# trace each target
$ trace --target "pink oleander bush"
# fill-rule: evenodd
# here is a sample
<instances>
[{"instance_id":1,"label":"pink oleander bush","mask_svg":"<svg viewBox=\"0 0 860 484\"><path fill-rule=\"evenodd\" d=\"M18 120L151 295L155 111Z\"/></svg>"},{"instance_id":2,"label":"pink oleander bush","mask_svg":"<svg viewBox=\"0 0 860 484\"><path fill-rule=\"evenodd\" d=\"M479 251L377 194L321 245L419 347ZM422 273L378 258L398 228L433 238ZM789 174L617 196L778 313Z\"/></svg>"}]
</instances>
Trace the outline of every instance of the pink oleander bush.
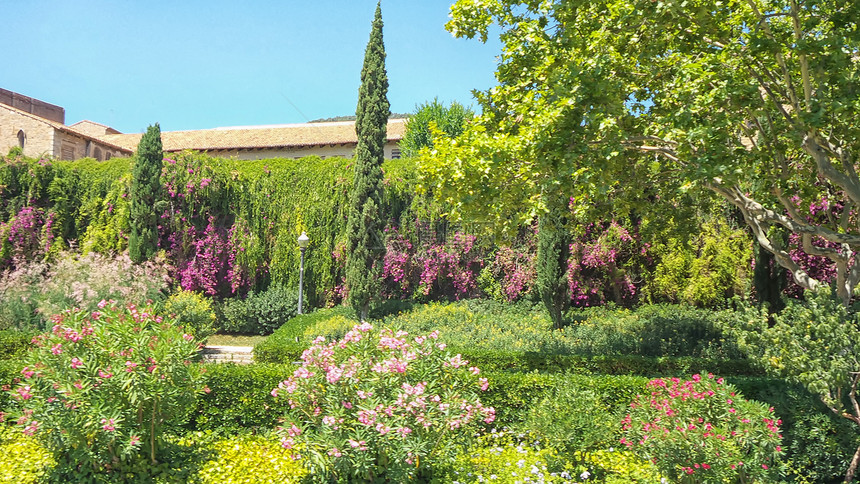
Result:
<instances>
[{"instance_id":1,"label":"pink oleander bush","mask_svg":"<svg viewBox=\"0 0 860 484\"><path fill-rule=\"evenodd\" d=\"M190 363L199 350L199 342L171 320L154 314L150 307L120 306L102 300L95 311L73 309L52 317L52 330L34 338L35 349L26 358L21 381L9 390L19 409L7 418L18 424L25 435L33 435L55 454L58 463L65 466L72 476L80 477L118 470L147 458L150 464L156 464L163 426L181 424L197 393L203 390L198 367Z\"/></svg>"},{"instance_id":2,"label":"pink oleander bush","mask_svg":"<svg viewBox=\"0 0 860 484\"><path fill-rule=\"evenodd\" d=\"M711 374L704 378L697 374L686 382L677 378L652 380L647 386L652 390L651 395L640 395L631 403L629 413L621 424L624 434L621 443L640 456L654 462L665 476L677 482L692 483L757 482L776 482L778 462L781 452L781 421L773 415L773 409L757 401L747 400L732 386Z\"/></svg>"},{"instance_id":3,"label":"pink oleander bush","mask_svg":"<svg viewBox=\"0 0 860 484\"><path fill-rule=\"evenodd\" d=\"M321 480L355 478L367 483L384 476L391 482L402 482L424 476L432 466L451 461L483 425L495 421L495 410L482 404L479 394L488 389L489 382L459 354L452 356L438 340L436 331L425 336L410 337L406 332L374 329L368 322L354 327L340 340L326 343L321 336L302 354L302 366L271 392L277 398L287 398L292 410L279 431L284 448L300 446L302 456L313 474Z\"/></svg>"}]
</instances>

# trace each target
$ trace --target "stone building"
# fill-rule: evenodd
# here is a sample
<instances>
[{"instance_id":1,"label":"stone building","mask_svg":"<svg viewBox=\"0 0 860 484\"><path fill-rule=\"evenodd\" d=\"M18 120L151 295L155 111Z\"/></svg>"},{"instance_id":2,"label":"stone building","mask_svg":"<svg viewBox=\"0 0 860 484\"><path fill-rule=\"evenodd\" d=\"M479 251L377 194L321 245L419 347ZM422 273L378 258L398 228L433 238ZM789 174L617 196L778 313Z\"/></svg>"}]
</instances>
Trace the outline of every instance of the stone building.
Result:
<instances>
[{"instance_id":1,"label":"stone building","mask_svg":"<svg viewBox=\"0 0 860 484\"><path fill-rule=\"evenodd\" d=\"M168 153L189 150L204 152L219 157L253 160L279 157L296 158L313 155L324 157L352 157L357 144L357 138L354 121L294 124L219 128L203 130L162 132L163 150ZM401 158L398 143L402 139L405 127L405 119L390 119L387 128L387 141L384 148L386 159ZM143 134L106 134L99 139L126 148L135 149Z\"/></svg>"},{"instance_id":2,"label":"stone building","mask_svg":"<svg viewBox=\"0 0 860 484\"><path fill-rule=\"evenodd\" d=\"M65 112L63 108L0 88L0 154L5 154L15 147L21 148L25 156L36 157L46 156L61 159L72 160L89 156L100 161L116 156L128 156L134 151L99 138L104 135L119 133L111 128L88 121L83 121L67 127L64 122Z\"/></svg>"},{"instance_id":3,"label":"stone building","mask_svg":"<svg viewBox=\"0 0 860 484\"><path fill-rule=\"evenodd\" d=\"M66 126L64 108L6 90L0 89L0 155L17 146L21 148L26 156L34 157L47 156L68 160L91 157L101 161L116 156L128 156L134 153L143 133L124 134L110 127L87 120ZM280 157L298 158L313 155L324 157L352 157L357 144L354 121L293 124L220 128L201 130L162 132L163 149L167 153L191 150L209 153L214 156L250 160ZM385 159L400 158L399 144L405 129L405 119L391 119L388 124Z\"/></svg>"}]
</instances>

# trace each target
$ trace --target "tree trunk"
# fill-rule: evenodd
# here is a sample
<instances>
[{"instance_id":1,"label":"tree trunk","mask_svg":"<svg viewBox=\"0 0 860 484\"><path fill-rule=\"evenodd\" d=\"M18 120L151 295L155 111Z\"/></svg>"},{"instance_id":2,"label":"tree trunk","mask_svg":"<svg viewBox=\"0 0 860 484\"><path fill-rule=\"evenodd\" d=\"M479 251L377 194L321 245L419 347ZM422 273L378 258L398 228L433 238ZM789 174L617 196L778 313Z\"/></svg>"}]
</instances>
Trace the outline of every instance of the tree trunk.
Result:
<instances>
[{"instance_id":1,"label":"tree trunk","mask_svg":"<svg viewBox=\"0 0 860 484\"><path fill-rule=\"evenodd\" d=\"M853 482L854 475L858 466L858 463L860 463L860 447L858 447L853 456L850 464L845 476L843 483L849 483Z\"/></svg>"}]
</instances>

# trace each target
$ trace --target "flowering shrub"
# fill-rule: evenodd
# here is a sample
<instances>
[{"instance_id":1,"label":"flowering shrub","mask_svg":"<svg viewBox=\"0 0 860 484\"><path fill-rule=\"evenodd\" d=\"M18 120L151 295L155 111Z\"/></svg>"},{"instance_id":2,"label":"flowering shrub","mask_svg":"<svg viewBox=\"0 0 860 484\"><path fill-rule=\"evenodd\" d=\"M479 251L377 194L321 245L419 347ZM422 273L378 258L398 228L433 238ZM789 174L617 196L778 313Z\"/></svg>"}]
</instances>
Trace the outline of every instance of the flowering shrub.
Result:
<instances>
[{"instance_id":1,"label":"flowering shrub","mask_svg":"<svg viewBox=\"0 0 860 484\"><path fill-rule=\"evenodd\" d=\"M55 213L51 212L46 214L42 209L29 206L25 206L13 217L6 223L0 223L0 258L3 266L16 265L31 259L46 258L51 252L55 245L54 226Z\"/></svg>"},{"instance_id":2,"label":"flowering shrub","mask_svg":"<svg viewBox=\"0 0 860 484\"><path fill-rule=\"evenodd\" d=\"M52 318L53 330L34 338L36 348L26 359L21 382L10 391L21 409L15 420L26 435L34 435L54 453L58 462L68 465L77 472L98 472L114 468L147 454L151 463L155 464L162 428L166 422L179 423L200 389L197 367L189 362L198 352L198 343L169 320L153 314L149 308L121 307L102 301L96 311L69 310Z\"/></svg>"},{"instance_id":3,"label":"flowering shrub","mask_svg":"<svg viewBox=\"0 0 860 484\"><path fill-rule=\"evenodd\" d=\"M678 378L653 380L648 384L652 391L650 396L638 396L630 406L630 412L623 421L624 436L620 442L644 458L653 460L665 475L678 481L708 483L737 482L775 482L775 461L781 452L780 420L772 415L773 408L769 409L759 402L747 400L721 378L716 378L710 373L705 379L696 373L689 381L682 382Z\"/></svg>"},{"instance_id":4,"label":"flowering shrub","mask_svg":"<svg viewBox=\"0 0 860 484\"><path fill-rule=\"evenodd\" d=\"M606 224L593 224L588 227L582 239L571 244L570 248L571 256L568 264L569 284L573 307L586 307L604 303L608 298L618 304L631 304L637 294L637 289L633 282L629 268L635 264L637 255L645 254L645 247L639 247L637 236L614 220Z\"/></svg>"},{"instance_id":5,"label":"flowering shrub","mask_svg":"<svg viewBox=\"0 0 860 484\"><path fill-rule=\"evenodd\" d=\"M302 366L271 392L278 398L287 398L292 409L285 426L279 430L285 449L300 445L314 475L350 476L369 481L383 475L392 482L403 482L421 474L430 466L452 459L461 443L465 443L482 423L491 423L495 418L495 409L482 405L478 393L488 389L489 381L479 376L479 368L471 366L459 355L451 356L437 340L437 333L411 338L404 332L376 330L368 323L362 323L347 333L342 340L328 343L321 336L302 354Z\"/></svg>"}]
</instances>

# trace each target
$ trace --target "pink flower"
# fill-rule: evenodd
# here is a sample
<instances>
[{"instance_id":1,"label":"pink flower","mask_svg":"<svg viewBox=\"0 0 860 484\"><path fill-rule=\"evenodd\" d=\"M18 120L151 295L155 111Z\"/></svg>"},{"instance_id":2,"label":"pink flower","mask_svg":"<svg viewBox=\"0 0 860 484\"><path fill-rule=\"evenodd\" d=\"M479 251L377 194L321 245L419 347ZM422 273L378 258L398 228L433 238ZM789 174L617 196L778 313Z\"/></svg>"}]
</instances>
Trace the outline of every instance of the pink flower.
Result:
<instances>
[{"instance_id":1,"label":"pink flower","mask_svg":"<svg viewBox=\"0 0 860 484\"><path fill-rule=\"evenodd\" d=\"M140 442L140 437L136 435L132 435L130 438L129 443L129 445L133 447L138 445Z\"/></svg>"},{"instance_id":2,"label":"pink flower","mask_svg":"<svg viewBox=\"0 0 860 484\"><path fill-rule=\"evenodd\" d=\"M17 391L19 395L19 399L20 398L24 400L28 400L34 396L29 392L31 391L31 387L30 385L26 385L26 386L18 388Z\"/></svg>"},{"instance_id":3,"label":"pink flower","mask_svg":"<svg viewBox=\"0 0 860 484\"><path fill-rule=\"evenodd\" d=\"M285 437L281 439L280 443L282 447L289 450L290 448L291 450L294 445L294 439Z\"/></svg>"},{"instance_id":4,"label":"pink flower","mask_svg":"<svg viewBox=\"0 0 860 484\"><path fill-rule=\"evenodd\" d=\"M103 299L97 305L99 309L103 309L107 304L107 301Z\"/></svg>"},{"instance_id":5,"label":"pink flower","mask_svg":"<svg viewBox=\"0 0 860 484\"><path fill-rule=\"evenodd\" d=\"M339 457L342 456L342 453L335 447L328 451L328 455L335 457Z\"/></svg>"},{"instance_id":6,"label":"pink flower","mask_svg":"<svg viewBox=\"0 0 860 484\"><path fill-rule=\"evenodd\" d=\"M486 378L480 378L479 381L481 385L480 387L481 391L485 391L488 389L489 385L488 379Z\"/></svg>"},{"instance_id":7,"label":"pink flower","mask_svg":"<svg viewBox=\"0 0 860 484\"><path fill-rule=\"evenodd\" d=\"M59 343L54 346L53 346L51 350L52 354L56 355L60 355L62 352L62 345L63 344Z\"/></svg>"},{"instance_id":8,"label":"pink flower","mask_svg":"<svg viewBox=\"0 0 860 484\"><path fill-rule=\"evenodd\" d=\"M185 333L187 334L183 334L183 336L182 336L185 341L191 341L193 340L193 336L189 334Z\"/></svg>"},{"instance_id":9,"label":"pink flower","mask_svg":"<svg viewBox=\"0 0 860 484\"><path fill-rule=\"evenodd\" d=\"M138 366L137 363L129 361L126 361L126 371L129 372L133 372L136 367Z\"/></svg>"},{"instance_id":10,"label":"pink flower","mask_svg":"<svg viewBox=\"0 0 860 484\"><path fill-rule=\"evenodd\" d=\"M78 358L74 357L71 361L70 365L72 369L76 369L82 366L83 366L83 362Z\"/></svg>"},{"instance_id":11,"label":"pink flower","mask_svg":"<svg viewBox=\"0 0 860 484\"><path fill-rule=\"evenodd\" d=\"M103 430L110 432L113 432L115 429L115 422L113 418L109 419L104 419L104 417L101 421Z\"/></svg>"},{"instance_id":12,"label":"pink flower","mask_svg":"<svg viewBox=\"0 0 860 484\"><path fill-rule=\"evenodd\" d=\"M25 367L21 372L22 376L23 374L25 378L32 378L35 373L34 371L30 370L29 371L29 367Z\"/></svg>"},{"instance_id":13,"label":"pink flower","mask_svg":"<svg viewBox=\"0 0 860 484\"><path fill-rule=\"evenodd\" d=\"M348 442L351 447L361 451L367 450L366 442L364 441L357 441L350 439L349 438Z\"/></svg>"},{"instance_id":14,"label":"pink flower","mask_svg":"<svg viewBox=\"0 0 860 484\"><path fill-rule=\"evenodd\" d=\"M113 376L112 373L109 372L105 372L100 369L98 371L98 376L104 379L110 378Z\"/></svg>"}]
</instances>

